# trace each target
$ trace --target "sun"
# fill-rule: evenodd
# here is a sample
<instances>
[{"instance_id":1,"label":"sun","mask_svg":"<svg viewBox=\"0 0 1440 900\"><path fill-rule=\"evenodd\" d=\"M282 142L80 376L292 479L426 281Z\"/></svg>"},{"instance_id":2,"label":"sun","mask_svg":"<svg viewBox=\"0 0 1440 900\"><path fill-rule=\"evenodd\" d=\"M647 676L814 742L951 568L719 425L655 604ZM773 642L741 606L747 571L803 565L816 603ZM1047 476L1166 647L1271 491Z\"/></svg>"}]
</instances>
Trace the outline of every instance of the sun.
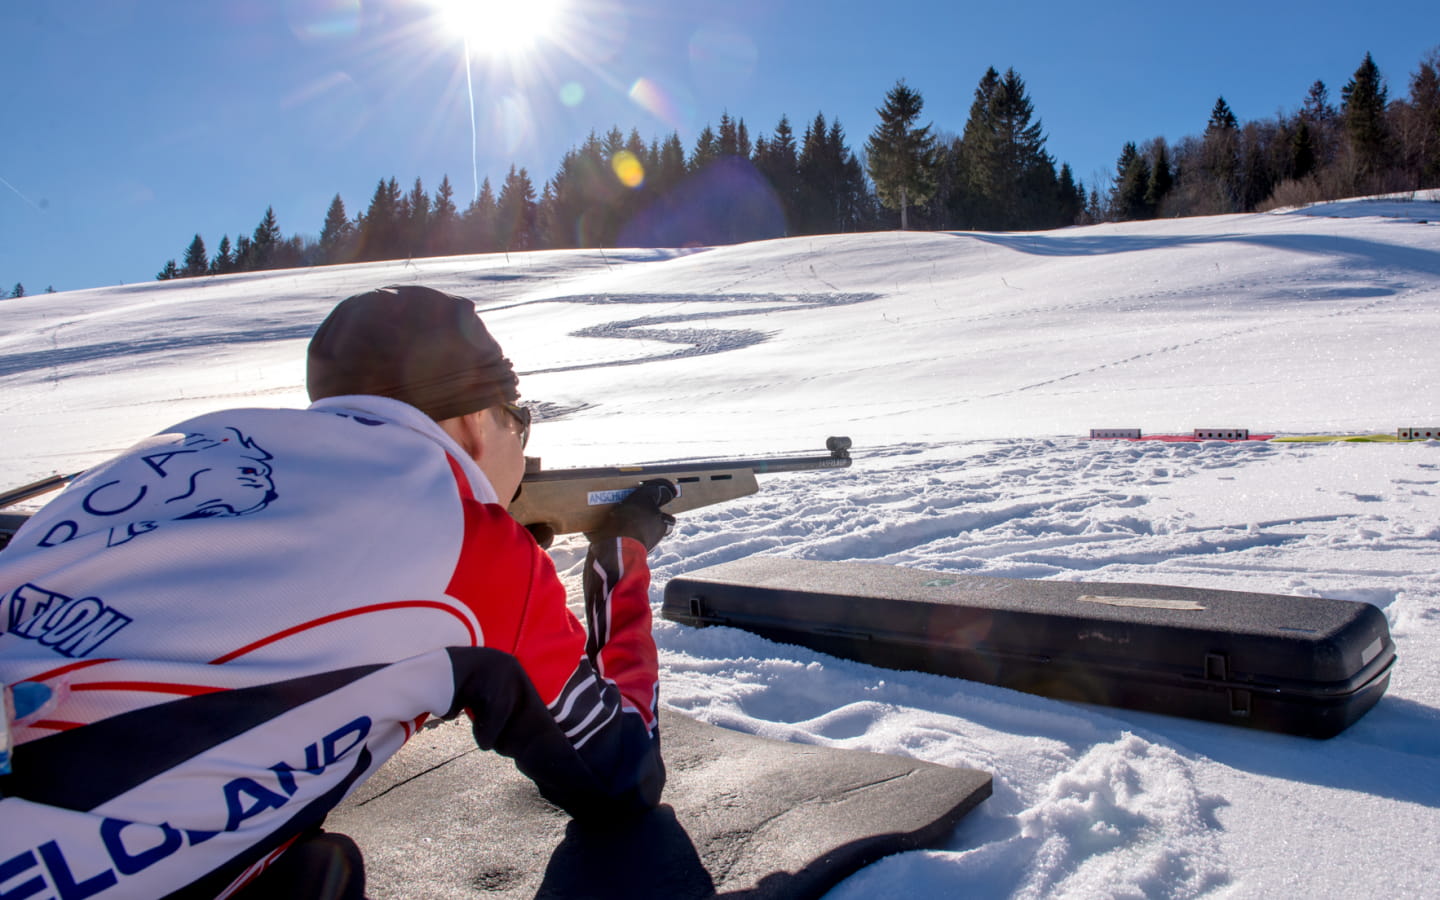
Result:
<instances>
[{"instance_id":1,"label":"sun","mask_svg":"<svg viewBox=\"0 0 1440 900\"><path fill-rule=\"evenodd\" d=\"M465 40L473 54L497 57L520 55L532 49L541 41L552 38L567 0L430 0L445 31Z\"/></svg>"}]
</instances>

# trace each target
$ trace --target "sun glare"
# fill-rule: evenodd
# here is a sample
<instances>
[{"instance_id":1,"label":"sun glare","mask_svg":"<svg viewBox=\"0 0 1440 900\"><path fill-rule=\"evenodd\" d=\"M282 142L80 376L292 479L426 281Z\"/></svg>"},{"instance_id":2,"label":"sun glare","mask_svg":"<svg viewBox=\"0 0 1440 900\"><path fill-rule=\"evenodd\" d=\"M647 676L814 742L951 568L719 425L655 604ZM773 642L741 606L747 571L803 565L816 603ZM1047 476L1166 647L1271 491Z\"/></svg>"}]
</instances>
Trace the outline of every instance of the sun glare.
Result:
<instances>
[{"instance_id":1,"label":"sun glare","mask_svg":"<svg viewBox=\"0 0 1440 900\"><path fill-rule=\"evenodd\" d=\"M552 37L566 0L432 0L445 30L465 40L474 54L489 56L510 56L530 50L540 41Z\"/></svg>"}]
</instances>

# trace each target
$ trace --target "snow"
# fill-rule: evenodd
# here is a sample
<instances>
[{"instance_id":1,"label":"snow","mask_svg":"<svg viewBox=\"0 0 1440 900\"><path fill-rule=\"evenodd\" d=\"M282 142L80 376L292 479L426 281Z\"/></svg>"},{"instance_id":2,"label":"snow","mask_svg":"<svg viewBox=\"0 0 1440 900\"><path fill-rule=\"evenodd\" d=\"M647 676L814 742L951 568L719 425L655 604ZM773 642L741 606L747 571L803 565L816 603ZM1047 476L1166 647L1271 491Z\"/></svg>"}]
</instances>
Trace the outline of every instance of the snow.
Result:
<instances>
[{"instance_id":1,"label":"snow","mask_svg":"<svg viewBox=\"0 0 1440 900\"><path fill-rule=\"evenodd\" d=\"M1440 896L1433 841L1440 828L1440 443L1091 442L1090 427L1142 427L1148 434L1227 426L1280 434L1373 433L1440 424L1440 192L1247 215L1096 226L1036 234L893 234L805 237L713 249L543 252L383 263L97 289L0 302L0 487L81 468L188 415L229 406L303 406L304 342L335 300L384 283L423 283L473 296L522 374L522 392L546 413L531 444L550 467L727 455L819 453L828 434L851 435L856 464L846 471L767 476L760 495L690 513L653 555L655 605L672 576L753 554L884 563L1008 577L1159 583L1363 600L1385 611L1400 654L1387 697L1342 736L1322 741L1064 702L937 676L873 668L724 628L693 629L657 619L665 704L708 721L780 739L904 755L993 772L995 792L938 850L897 855L863 870L830 894L839 899L961 894L990 897ZM551 551L566 581L578 586L582 544L564 539Z\"/></svg>"}]
</instances>

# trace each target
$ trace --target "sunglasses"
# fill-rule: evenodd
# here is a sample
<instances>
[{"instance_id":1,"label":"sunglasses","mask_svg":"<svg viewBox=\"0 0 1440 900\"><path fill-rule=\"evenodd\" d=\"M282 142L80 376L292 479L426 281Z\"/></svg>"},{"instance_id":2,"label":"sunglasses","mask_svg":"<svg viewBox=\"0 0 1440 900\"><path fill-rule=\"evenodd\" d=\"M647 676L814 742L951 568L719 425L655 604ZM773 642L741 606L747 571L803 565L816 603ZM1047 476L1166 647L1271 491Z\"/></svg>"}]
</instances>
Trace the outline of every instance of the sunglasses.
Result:
<instances>
[{"instance_id":1,"label":"sunglasses","mask_svg":"<svg viewBox=\"0 0 1440 900\"><path fill-rule=\"evenodd\" d=\"M499 404L501 408L518 423L519 427L518 435L520 440L522 451L527 446L532 422L532 412L530 408L506 402Z\"/></svg>"}]
</instances>

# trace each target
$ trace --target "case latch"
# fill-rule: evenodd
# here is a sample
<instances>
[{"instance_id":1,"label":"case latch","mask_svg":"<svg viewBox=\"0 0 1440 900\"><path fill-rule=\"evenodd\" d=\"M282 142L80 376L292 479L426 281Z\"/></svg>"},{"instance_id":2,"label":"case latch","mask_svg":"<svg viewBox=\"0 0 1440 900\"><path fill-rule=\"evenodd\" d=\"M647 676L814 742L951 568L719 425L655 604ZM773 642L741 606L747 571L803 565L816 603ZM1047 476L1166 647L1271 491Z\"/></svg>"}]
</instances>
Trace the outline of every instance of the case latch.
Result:
<instances>
[{"instance_id":1,"label":"case latch","mask_svg":"<svg viewBox=\"0 0 1440 900\"><path fill-rule=\"evenodd\" d=\"M1204 655L1204 676L1207 681L1230 682L1230 672L1227 654L1209 652ZM1251 714L1251 691L1229 686L1227 691L1230 715L1237 718L1248 718Z\"/></svg>"},{"instance_id":2,"label":"case latch","mask_svg":"<svg viewBox=\"0 0 1440 900\"><path fill-rule=\"evenodd\" d=\"M730 623L728 617L717 615L708 610L703 596L694 595L689 598L688 606L692 624L698 627L709 625L721 625Z\"/></svg>"}]
</instances>

